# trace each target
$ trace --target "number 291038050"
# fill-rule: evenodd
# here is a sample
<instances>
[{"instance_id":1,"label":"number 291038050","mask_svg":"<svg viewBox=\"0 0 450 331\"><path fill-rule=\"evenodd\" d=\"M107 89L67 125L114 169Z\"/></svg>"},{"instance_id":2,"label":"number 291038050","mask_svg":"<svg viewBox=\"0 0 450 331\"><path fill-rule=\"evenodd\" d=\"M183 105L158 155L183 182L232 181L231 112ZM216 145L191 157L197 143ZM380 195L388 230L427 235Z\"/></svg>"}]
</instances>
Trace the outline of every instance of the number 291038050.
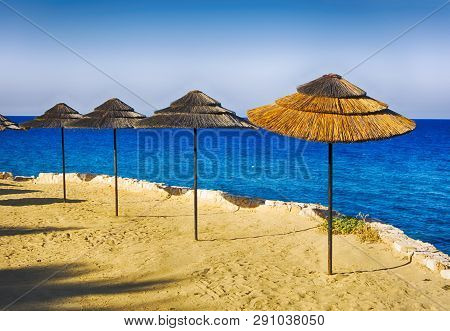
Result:
<instances>
[{"instance_id":1,"label":"number 291038050","mask_svg":"<svg viewBox=\"0 0 450 331\"><path fill-rule=\"evenodd\" d=\"M253 316L253 325L314 325L323 325L325 322L323 315L313 315L315 314L307 315L265 315L261 315L257 314Z\"/></svg>"}]
</instances>

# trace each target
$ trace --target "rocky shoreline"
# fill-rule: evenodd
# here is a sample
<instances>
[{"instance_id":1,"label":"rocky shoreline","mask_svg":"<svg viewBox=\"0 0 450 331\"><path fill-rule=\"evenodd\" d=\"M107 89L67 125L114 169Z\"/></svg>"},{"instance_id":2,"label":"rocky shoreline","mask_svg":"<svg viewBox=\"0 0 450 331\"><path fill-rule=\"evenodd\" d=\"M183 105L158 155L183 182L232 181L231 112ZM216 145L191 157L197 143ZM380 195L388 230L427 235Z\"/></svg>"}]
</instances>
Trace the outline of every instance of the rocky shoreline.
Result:
<instances>
[{"instance_id":1,"label":"rocky shoreline","mask_svg":"<svg viewBox=\"0 0 450 331\"><path fill-rule=\"evenodd\" d=\"M368 224L378 232L381 240L397 254L410 258L412 262L423 266L434 272L439 273L445 279L450 279L450 256L436 249L433 245L408 237L402 230L374 219L367 219ZM207 190L199 189L198 194L199 203L208 205L219 206L231 212L244 208L249 208L262 211L266 208L276 208L284 212L294 213L321 222L326 214L326 207L319 204L288 202L236 196L217 190ZM119 189L137 192L150 191L154 194L159 194L163 198L169 198L173 195L186 197L188 199L192 198L193 192L190 188L172 186L135 179L118 177ZM62 175L55 173L41 173L36 177L15 176L7 172L0 172L0 179L5 179L17 181L33 181L38 184L62 184ZM68 183L77 183L88 182L103 185L114 185L114 176L70 173L65 175Z\"/></svg>"}]
</instances>

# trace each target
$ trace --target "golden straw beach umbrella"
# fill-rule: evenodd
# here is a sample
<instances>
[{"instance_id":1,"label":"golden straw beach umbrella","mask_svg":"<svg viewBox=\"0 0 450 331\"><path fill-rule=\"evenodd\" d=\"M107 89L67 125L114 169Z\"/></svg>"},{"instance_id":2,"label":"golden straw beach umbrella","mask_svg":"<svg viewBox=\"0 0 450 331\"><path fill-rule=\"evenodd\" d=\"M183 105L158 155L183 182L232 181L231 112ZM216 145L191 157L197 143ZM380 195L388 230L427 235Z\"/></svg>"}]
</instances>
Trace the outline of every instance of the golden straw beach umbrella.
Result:
<instances>
[{"instance_id":1,"label":"golden straw beach umbrella","mask_svg":"<svg viewBox=\"0 0 450 331\"><path fill-rule=\"evenodd\" d=\"M19 125L25 129L36 128L61 128L61 138L62 160L63 184L63 197L65 203L66 201L66 185L65 174L66 176L65 167L65 157L64 134L64 128L70 123L83 117L82 115L75 110L64 103L58 103L43 114L30 121L25 122Z\"/></svg>"},{"instance_id":2,"label":"golden straw beach umbrella","mask_svg":"<svg viewBox=\"0 0 450 331\"><path fill-rule=\"evenodd\" d=\"M240 129L254 129L254 126L244 119L237 116L234 112L222 107L220 102L212 98L199 90L189 91L185 96L171 103L169 107L156 111L154 115L140 121L137 125L138 128L193 128L193 145L194 159L193 172L194 182L193 186L194 194L194 233L195 240L198 240L198 219L197 196L197 130L201 128L217 128Z\"/></svg>"},{"instance_id":3,"label":"golden straw beach umbrella","mask_svg":"<svg viewBox=\"0 0 450 331\"><path fill-rule=\"evenodd\" d=\"M21 130L21 128L15 123L11 121L7 118L0 114L0 131L9 130Z\"/></svg>"},{"instance_id":4,"label":"golden straw beach umbrella","mask_svg":"<svg viewBox=\"0 0 450 331\"><path fill-rule=\"evenodd\" d=\"M274 103L253 109L248 111L249 120L256 125L268 130L280 134L302 139L328 143L328 247L328 274L332 274L332 151L333 143L348 143L361 142L384 139L405 134L415 129L414 122L388 109L388 105L367 96L366 92L336 74L328 74L306 84L299 86L296 93L278 99Z\"/></svg>"},{"instance_id":5,"label":"golden straw beach umbrella","mask_svg":"<svg viewBox=\"0 0 450 331\"><path fill-rule=\"evenodd\" d=\"M117 129L124 128L134 128L134 126L139 119L145 118L145 116L134 111L134 109L117 98L113 98L96 107L94 111L85 115L83 118L71 124L71 127L78 128L112 129L113 129L114 161L115 193L115 215L118 216L118 201L117 158Z\"/></svg>"}]
</instances>

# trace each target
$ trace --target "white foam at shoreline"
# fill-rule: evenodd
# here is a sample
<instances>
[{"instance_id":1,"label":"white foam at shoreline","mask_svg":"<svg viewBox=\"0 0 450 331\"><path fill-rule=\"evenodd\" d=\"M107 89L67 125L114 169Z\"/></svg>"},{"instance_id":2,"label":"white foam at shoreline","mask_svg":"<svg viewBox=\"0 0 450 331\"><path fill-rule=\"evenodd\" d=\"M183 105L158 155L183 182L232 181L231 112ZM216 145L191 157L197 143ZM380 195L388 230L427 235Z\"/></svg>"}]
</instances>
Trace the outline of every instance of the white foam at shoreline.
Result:
<instances>
[{"instance_id":1,"label":"white foam at shoreline","mask_svg":"<svg viewBox=\"0 0 450 331\"><path fill-rule=\"evenodd\" d=\"M378 232L382 241L388 245L398 254L410 257L412 261L426 267L435 272L439 272L443 278L450 279L450 257L437 249L431 244L410 238L401 230L391 225L383 223L378 220L368 220L368 224ZM198 203L221 207L233 212L243 208L251 208L257 210L268 208L275 208L283 212L289 212L321 222L327 208L319 204L291 202L278 201L236 196L222 191L198 189ZM187 199L192 199L193 191L189 188L172 186L135 179L118 177L118 183L121 190L140 192L147 191L167 199L173 196L181 196ZM88 182L104 185L114 185L114 176L100 175L69 173L65 175L67 182L77 183ZM40 184L62 184L62 174L52 173L40 173L34 182ZM14 179L11 173L0 173L0 179Z\"/></svg>"}]
</instances>

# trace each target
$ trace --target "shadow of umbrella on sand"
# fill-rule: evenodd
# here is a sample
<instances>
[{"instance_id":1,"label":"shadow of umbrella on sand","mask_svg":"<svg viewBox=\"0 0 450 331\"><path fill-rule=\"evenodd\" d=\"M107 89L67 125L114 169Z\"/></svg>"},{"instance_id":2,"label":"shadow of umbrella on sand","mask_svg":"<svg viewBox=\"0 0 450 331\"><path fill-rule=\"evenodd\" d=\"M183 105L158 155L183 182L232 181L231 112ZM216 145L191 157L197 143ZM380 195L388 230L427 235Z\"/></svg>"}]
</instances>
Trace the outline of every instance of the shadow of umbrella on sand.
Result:
<instances>
[{"instance_id":1,"label":"shadow of umbrella on sand","mask_svg":"<svg viewBox=\"0 0 450 331\"><path fill-rule=\"evenodd\" d=\"M198 240L198 219L197 196L197 130L201 128L217 128L240 129L256 129L253 125L244 119L237 116L234 112L222 107L220 102L212 98L200 91L195 90L189 92L184 96L170 104L170 106L161 110L155 111L154 115L138 122L136 128L192 128L194 136L193 141L194 162L193 171L194 183L193 187L194 193L194 234L195 240Z\"/></svg>"},{"instance_id":2,"label":"shadow of umbrella on sand","mask_svg":"<svg viewBox=\"0 0 450 331\"><path fill-rule=\"evenodd\" d=\"M76 128L107 129L113 129L114 160L115 193L115 215L118 216L118 197L117 168L117 129L124 128L134 128L137 121L146 117L145 116L134 111L134 109L117 98L113 98L96 107L93 112L86 114L81 120L71 123L71 127Z\"/></svg>"},{"instance_id":3,"label":"shadow of umbrella on sand","mask_svg":"<svg viewBox=\"0 0 450 331\"><path fill-rule=\"evenodd\" d=\"M248 111L249 120L256 125L279 134L307 140L328 143L328 261L328 274L332 274L332 155L333 143L346 143L363 142L384 139L405 134L415 129L414 122L388 109L388 105L367 96L366 92L336 74L328 74L298 87L296 93L278 99L274 103L257 108Z\"/></svg>"},{"instance_id":4,"label":"shadow of umbrella on sand","mask_svg":"<svg viewBox=\"0 0 450 331\"><path fill-rule=\"evenodd\" d=\"M65 167L65 156L64 133L64 129L69 123L82 118L82 115L75 110L64 103L58 103L43 114L30 121L25 122L19 125L25 129L38 128L61 128L61 143L62 163L63 185L63 196L64 202L67 202L66 192Z\"/></svg>"}]
</instances>

